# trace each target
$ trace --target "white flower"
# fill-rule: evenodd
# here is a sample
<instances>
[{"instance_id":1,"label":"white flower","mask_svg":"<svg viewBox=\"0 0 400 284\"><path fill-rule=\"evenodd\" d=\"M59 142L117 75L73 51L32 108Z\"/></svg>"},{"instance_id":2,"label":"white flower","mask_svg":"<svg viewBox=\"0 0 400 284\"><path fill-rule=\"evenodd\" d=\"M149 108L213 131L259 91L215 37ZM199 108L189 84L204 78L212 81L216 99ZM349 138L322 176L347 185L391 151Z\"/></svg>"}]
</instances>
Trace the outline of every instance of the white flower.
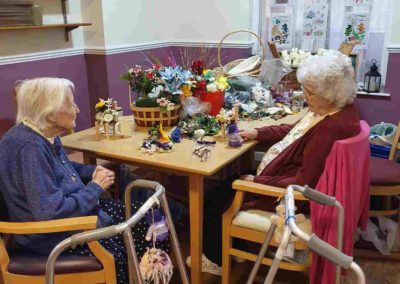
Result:
<instances>
[{"instance_id":1,"label":"white flower","mask_svg":"<svg viewBox=\"0 0 400 284\"><path fill-rule=\"evenodd\" d=\"M169 104L168 102L167 109L169 111L173 110L173 109L175 105L174 103L170 102Z\"/></svg>"},{"instance_id":2,"label":"white flower","mask_svg":"<svg viewBox=\"0 0 400 284\"><path fill-rule=\"evenodd\" d=\"M207 85L206 88L208 92L216 92L217 90L218 89L216 84L215 83L211 83Z\"/></svg>"}]
</instances>

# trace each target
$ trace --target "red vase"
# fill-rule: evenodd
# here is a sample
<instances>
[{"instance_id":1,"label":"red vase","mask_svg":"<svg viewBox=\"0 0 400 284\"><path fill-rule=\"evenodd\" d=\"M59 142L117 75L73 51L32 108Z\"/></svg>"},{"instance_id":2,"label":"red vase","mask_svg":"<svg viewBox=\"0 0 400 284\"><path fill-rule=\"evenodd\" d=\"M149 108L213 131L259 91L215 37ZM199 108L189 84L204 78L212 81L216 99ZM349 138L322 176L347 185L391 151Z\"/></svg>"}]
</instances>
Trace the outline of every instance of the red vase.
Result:
<instances>
[{"instance_id":1,"label":"red vase","mask_svg":"<svg viewBox=\"0 0 400 284\"><path fill-rule=\"evenodd\" d=\"M224 91L208 92L205 91L200 94L200 99L201 101L210 103L211 107L209 113L210 115L214 116L218 114L223 107L224 105L224 99L225 95Z\"/></svg>"}]
</instances>

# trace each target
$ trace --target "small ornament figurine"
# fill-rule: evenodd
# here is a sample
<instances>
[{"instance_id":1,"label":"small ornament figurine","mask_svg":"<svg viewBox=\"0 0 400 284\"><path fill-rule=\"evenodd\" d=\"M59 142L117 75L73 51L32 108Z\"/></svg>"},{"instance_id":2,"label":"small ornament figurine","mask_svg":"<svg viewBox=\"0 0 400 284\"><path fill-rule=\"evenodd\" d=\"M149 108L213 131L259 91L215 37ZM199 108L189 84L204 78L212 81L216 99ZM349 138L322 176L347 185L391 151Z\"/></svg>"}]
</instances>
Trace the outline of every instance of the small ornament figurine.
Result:
<instances>
[{"instance_id":1,"label":"small ornament figurine","mask_svg":"<svg viewBox=\"0 0 400 284\"><path fill-rule=\"evenodd\" d=\"M179 126L176 126L173 130L171 134L171 138L174 143L180 143L181 141L181 130Z\"/></svg>"},{"instance_id":2,"label":"small ornament figurine","mask_svg":"<svg viewBox=\"0 0 400 284\"><path fill-rule=\"evenodd\" d=\"M156 246L157 232L156 234L153 229L151 234L153 242L152 248L147 248L147 250L143 256L140 262L139 267L141 274L142 278L145 283L164 284L169 283L172 277L173 273L173 266L171 260L166 252L160 249L157 249ZM152 208L152 224L153 228L157 225L154 221L154 212ZM150 231L151 225L149 229Z\"/></svg>"},{"instance_id":3,"label":"small ornament figurine","mask_svg":"<svg viewBox=\"0 0 400 284\"><path fill-rule=\"evenodd\" d=\"M235 123L231 123L228 127L228 133L227 137L228 141L228 145L231 147L240 147L242 146L242 142L243 140L239 133L237 125Z\"/></svg>"},{"instance_id":4,"label":"small ornament figurine","mask_svg":"<svg viewBox=\"0 0 400 284\"><path fill-rule=\"evenodd\" d=\"M173 143L166 133L164 131L162 127L162 124L152 127L149 131L149 136L148 138L143 140L139 145L141 152L145 153L152 154L157 151L160 152L171 152L172 150Z\"/></svg>"}]
</instances>

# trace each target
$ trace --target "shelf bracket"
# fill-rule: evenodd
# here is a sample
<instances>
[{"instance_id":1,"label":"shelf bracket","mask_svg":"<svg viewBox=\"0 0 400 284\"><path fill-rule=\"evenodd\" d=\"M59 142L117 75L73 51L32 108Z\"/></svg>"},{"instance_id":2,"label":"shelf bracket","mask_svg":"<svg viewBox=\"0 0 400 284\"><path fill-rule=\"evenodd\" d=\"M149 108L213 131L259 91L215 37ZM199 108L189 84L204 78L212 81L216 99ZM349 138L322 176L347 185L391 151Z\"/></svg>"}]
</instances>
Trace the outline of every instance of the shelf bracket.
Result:
<instances>
[{"instance_id":1,"label":"shelf bracket","mask_svg":"<svg viewBox=\"0 0 400 284\"><path fill-rule=\"evenodd\" d=\"M61 0L62 8L63 20L64 24L67 24L68 23L67 20L66 1L68 0ZM65 28L64 30L65 36L65 41L69 41L69 29Z\"/></svg>"}]
</instances>

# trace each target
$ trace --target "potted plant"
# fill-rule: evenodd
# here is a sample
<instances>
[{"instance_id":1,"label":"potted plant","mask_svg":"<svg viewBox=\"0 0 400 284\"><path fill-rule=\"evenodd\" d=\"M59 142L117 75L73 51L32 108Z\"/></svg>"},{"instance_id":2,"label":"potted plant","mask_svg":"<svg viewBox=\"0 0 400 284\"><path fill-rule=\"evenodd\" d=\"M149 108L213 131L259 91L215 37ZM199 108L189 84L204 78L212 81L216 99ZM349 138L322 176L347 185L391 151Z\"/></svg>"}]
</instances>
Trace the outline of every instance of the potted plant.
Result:
<instances>
[{"instance_id":1,"label":"potted plant","mask_svg":"<svg viewBox=\"0 0 400 284\"><path fill-rule=\"evenodd\" d=\"M180 98L182 93L181 88L187 83L188 79L192 76L190 72L183 70L180 66L172 67L165 67L155 64L151 68L145 69L138 65L130 69L125 73L120 76L122 80L128 81L129 85L129 94L130 106L133 112L135 123L139 126L149 127L161 123L165 126L172 126L177 123L180 115ZM137 94L136 99L132 101L132 95L131 91Z\"/></svg>"}]
</instances>

